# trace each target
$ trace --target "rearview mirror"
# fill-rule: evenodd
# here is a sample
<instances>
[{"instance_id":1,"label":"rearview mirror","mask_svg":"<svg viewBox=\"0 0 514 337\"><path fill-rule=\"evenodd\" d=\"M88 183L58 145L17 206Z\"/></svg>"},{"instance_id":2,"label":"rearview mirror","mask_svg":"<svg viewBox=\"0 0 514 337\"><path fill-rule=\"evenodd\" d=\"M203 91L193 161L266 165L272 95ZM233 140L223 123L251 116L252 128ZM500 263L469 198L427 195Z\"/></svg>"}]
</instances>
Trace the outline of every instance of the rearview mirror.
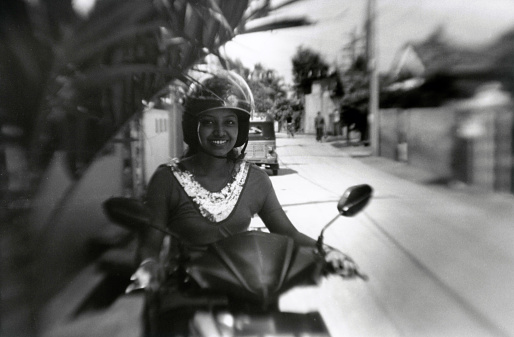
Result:
<instances>
[{"instance_id":1,"label":"rearview mirror","mask_svg":"<svg viewBox=\"0 0 514 337\"><path fill-rule=\"evenodd\" d=\"M350 217L360 212L368 203L372 195L372 187L366 184L363 184L350 187L347 189L339 201L337 207L340 214L344 216Z\"/></svg>"},{"instance_id":2,"label":"rearview mirror","mask_svg":"<svg viewBox=\"0 0 514 337\"><path fill-rule=\"evenodd\" d=\"M349 187L340 199L337 206L339 214L323 227L317 241L318 252L322 255L326 254L323 248L324 234L325 230L333 223L338 219L339 215L350 217L356 214L362 210L367 204L371 198L372 194L372 187L366 184L362 184Z\"/></svg>"}]
</instances>

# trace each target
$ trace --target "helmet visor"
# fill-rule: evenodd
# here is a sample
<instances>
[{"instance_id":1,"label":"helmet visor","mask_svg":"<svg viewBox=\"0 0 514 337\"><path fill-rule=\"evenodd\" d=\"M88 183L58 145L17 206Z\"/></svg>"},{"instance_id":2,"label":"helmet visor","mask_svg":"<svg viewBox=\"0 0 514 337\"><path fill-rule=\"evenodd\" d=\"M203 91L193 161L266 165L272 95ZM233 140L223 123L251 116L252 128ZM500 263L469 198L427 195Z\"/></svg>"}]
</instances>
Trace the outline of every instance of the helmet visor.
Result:
<instances>
[{"instance_id":1,"label":"helmet visor","mask_svg":"<svg viewBox=\"0 0 514 337\"><path fill-rule=\"evenodd\" d=\"M185 112L196 116L205 111L220 108L226 108L239 110L246 113L249 117L253 114L255 106L253 96L249 87L242 77L233 72L224 70L217 70L219 71L209 73L194 71L190 77L193 80L189 87L185 102Z\"/></svg>"}]
</instances>

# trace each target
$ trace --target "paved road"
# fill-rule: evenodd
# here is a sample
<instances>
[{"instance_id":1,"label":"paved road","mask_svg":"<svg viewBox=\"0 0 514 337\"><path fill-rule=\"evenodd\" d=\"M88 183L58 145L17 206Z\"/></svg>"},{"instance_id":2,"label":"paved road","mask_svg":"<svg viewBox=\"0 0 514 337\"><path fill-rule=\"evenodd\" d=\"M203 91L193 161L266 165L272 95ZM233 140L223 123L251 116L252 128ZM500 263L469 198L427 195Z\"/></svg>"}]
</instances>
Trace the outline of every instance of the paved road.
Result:
<instances>
[{"instance_id":1,"label":"paved road","mask_svg":"<svg viewBox=\"0 0 514 337\"><path fill-rule=\"evenodd\" d=\"M489 194L465 189L454 189L426 183L435 179L428 173L383 159L365 156L370 150L362 147L343 147L341 142L316 143L312 137L301 135L291 139L279 134L277 145L281 163L280 174L271 178L280 200L293 223L306 234L316 237L323 225L337 214L336 201L349 185L365 183L374 187L374 199L363 213L353 218L340 218L325 234L327 242L350 254L370 277L370 282L346 281L333 277L324 282L320 288L308 288L288 294L283 301L284 308L305 309L319 307L334 336L350 335L357 336L514 336L514 251L513 247L514 237L514 198L510 195Z\"/></svg>"}]
</instances>

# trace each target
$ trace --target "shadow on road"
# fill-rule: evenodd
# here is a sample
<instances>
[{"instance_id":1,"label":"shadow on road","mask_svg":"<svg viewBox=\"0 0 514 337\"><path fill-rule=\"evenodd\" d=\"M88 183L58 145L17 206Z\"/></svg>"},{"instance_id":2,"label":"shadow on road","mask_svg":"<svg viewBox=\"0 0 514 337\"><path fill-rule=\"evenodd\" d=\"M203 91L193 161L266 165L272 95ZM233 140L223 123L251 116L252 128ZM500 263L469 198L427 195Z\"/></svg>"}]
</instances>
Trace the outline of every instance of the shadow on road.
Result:
<instances>
[{"instance_id":1,"label":"shadow on road","mask_svg":"<svg viewBox=\"0 0 514 337\"><path fill-rule=\"evenodd\" d=\"M299 173L297 171L287 168L282 168L278 170L278 175L281 176L287 175Z\"/></svg>"},{"instance_id":2,"label":"shadow on road","mask_svg":"<svg viewBox=\"0 0 514 337\"><path fill-rule=\"evenodd\" d=\"M324 142L331 143L330 145L336 148L343 148L362 147L369 148L366 143L360 142L356 142L338 141L326 141Z\"/></svg>"}]
</instances>

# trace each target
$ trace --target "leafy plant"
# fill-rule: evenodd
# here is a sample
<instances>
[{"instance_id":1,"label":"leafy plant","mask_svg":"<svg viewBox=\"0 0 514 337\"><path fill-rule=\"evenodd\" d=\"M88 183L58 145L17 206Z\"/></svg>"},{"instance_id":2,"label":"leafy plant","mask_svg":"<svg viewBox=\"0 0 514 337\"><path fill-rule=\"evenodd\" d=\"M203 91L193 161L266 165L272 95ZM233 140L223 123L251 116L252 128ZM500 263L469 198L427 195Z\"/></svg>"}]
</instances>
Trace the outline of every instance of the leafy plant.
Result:
<instances>
[{"instance_id":1,"label":"leafy plant","mask_svg":"<svg viewBox=\"0 0 514 337\"><path fill-rule=\"evenodd\" d=\"M325 61L320 54L308 48L300 46L292 59L294 82L298 92L301 93L306 94L310 93L312 83L314 80L327 77L329 68L328 64Z\"/></svg>"}]
</instances>

